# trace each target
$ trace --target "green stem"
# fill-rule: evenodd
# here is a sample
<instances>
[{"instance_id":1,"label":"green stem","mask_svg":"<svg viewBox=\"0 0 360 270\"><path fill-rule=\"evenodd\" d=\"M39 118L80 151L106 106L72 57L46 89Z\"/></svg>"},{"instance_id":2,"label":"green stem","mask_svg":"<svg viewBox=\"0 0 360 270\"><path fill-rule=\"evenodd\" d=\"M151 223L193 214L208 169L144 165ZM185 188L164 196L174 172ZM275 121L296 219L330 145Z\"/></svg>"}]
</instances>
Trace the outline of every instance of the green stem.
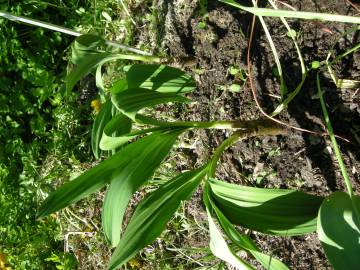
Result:
<instances>
[{"instance_id":1,"label":"green stem","mask_svg":"<svg viewBox=\"0 0 360 270\"><path fill-rule=\"evenodd\" d=\"M355 195L353 191L352 185L350 180L344 163L341 155L340 150L335 137L330 119L328 113L325 102L323 97L323 93L321 88L319 72L317 74L316 81L318 93L319 98L322 110L325 123L326 123L327 131L331 140L335 154L335 156L338 162L344 181L346 187L352 203L355 214L359 222L360 222L360 213L357 205L355 199Z\"/></svg>"},{"instance_id":2,"label":"green stem","mask_svg":"<svg viewBox=\"0 0 360 270\"><path fill-rule=\"evenodd\" d=\"M196 128L217 129L244 130L255 129L259 127L264 126L273 125L273 122L266 119L247 120L225 121L227 120L213 121L204 122L198 121L183 121L169 122L155 119L141 114L137 114L135 119L137 123L142 124L151 125L161 127L181 127Z\"/></svg>"},{"instance_id":3,"label":"green stem","mask_svg":"<svg viewBox=\"0 0 360 270\"><path fill-rule=\"evenodd\" d=\"M185 121L187 122L182 121L170 122L158 120L150 117L138 114L136 116L136 122L140 124L144 124L162 127L181 127L200 128L221 129L232 129L234 124L233 125L233 121L211 121L207 122L191 121Z\"/></svg>"},{"instance_id":4,"label":"green stem","mask_svg":"<svg viewBox=\"0 0 360 270\"><path fill-rule=\"evenodd\" d=\"M276 108L271 114L272 117L274 117L279 114L282 110L286 108L291 101L295 98L302 88L303 84L305 83L306 77L307 75L303 73L302 79L298 86L295 89L295 90L290 93Z\"/></svg>"},{"instance_id":5,"label":"green stem","mask_svg":"<svg viewBox=\"0 0 360 270\"><path fill-rule=\"evenodd\" d=\"M258 120L256 126L250 127L244 130L238 130L223 142L215 151L209 163L209 176L210 178L215 176L215 174L217 163L220 157L225 150L237 141L252 137L259 136L273 136L285 134L288 132L284 127L277 124L270 120Z\"/></svg>"},{"instance_id":6,"label":"green stem","mask_svg":"<svg viewBox=\"0 0 360 270\"><path fill-rule=\"evenodd\" d=\"M105 58L100 62L99 61L98 65L101 65L105 63L105 62L119 60L134 60L148 62L154 62L159 63L163 61L163 58L158 57L156 56L144 55L120 54L110 54L109 52L109 56Z\"/></svg>"},{"instance_id":7,"label":"green stem","mask_svg":"<svg viewBox=\"0 0 360 270\"><path fill-rule=\"evenodd\" d=\"M269 44L273 54L276 65L278 70L280 81L280 91L282 99L284 98L287 93L287 86L286 86L283 74L282 67L280 61L279 56L276 49L275 45L272 38L267 26L262 16L258 16L259 19L264 31ZM256 1L253 0L253 3L256 8Z\"/></svg>"},{"instance_id":8,"label":"green stem","mask_svg":"<svg viewBox=\"0 0 360 270\"><path fill-rule=\"evenodd\" d=\"M271 115L273 117L277 115L285 108L286 108L289 103L295 98L302 88L303 85L307 77L307 72L304 60L300 49L297 43L296 38L295 36L291 35L290 34L291 39L292 39L297 52L301 67L301 71L302 75L301 81L295 89L295 90L290 93L277 107ZM285 26L289 33L292 30L284 17L280 17L280 18L282 22ZM274 9L278 9L274 1L271 0L270 3L273 7Z\"/></svg>"},{"instance_id":9,"label":"green stem","mask_svg":"<svg viewBox=\"0 0 360 270\"><path fill-rule=\"evenodd\" d=\"M342 58L356 51L356 50L360 49L360 43L356 45L350 49L343 53L338 56L329 63L328 62L328 58L327 61L327 65L332 65Z\"/></svg>"},{"instance_id":10,"label":"green stem","mask_svg":"<svg viewBox=\"0 0 360 270\"><path fill-rule=\"evenodd\" d=\"M275 9L265 8L260 8L250 7L244 6L239 4L233 0L221 0L219 1L238 8L251 13L257 16L281 17L296 18L300 19L315 20L327 21L340 22L347 23L360 24L360 17L342 15L326 13L309 12L303 11L295 11Z\"/></svg>"},{"instance_id":11,"label":"green stem","mask_svg":"<svg viewBox=\"0 0 360 270\"><path fill-rule=\"evenodd\" d=\"M232 134L229 138L225 139L222 143L215 151L209 163L209 176L210 178L214 178L217 165L217 163L219 160L223 152L229 147L237 141L239 140L239 138L244 134L242 133L239 132Z\"/></svg>"}]
</instances>

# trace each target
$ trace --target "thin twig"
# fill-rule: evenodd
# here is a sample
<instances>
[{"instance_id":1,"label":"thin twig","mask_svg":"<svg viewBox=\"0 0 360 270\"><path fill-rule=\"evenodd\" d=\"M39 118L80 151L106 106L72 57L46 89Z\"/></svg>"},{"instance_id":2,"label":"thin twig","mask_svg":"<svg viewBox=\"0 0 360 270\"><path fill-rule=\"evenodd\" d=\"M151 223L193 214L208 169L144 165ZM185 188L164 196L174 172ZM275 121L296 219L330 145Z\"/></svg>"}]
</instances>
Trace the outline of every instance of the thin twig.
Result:
<instances>
[{"instance_id":1,"label":"thin twig","mask_svg":"<svg viewBox=\"0 0 360 270\"><path fill-rule=\"evenodd\" d=\"M356 10L359 12L360 12L360 8L355 4L350 1L351 0L346 0L346 2Z\"/></svg>"},{"instance_id":2,"label":"thin twig","mask_svg":"<svg viewBox=\"0 0 360 270\"><path fill-rule=\"evenodd\" d=\"M135 22L127 8L124 2L122 1L124 0L119 0L119 1L121 4L125 12L130 18L130 19L134 26L137 26L136 22Z\"/></svg>"}]
</instances>

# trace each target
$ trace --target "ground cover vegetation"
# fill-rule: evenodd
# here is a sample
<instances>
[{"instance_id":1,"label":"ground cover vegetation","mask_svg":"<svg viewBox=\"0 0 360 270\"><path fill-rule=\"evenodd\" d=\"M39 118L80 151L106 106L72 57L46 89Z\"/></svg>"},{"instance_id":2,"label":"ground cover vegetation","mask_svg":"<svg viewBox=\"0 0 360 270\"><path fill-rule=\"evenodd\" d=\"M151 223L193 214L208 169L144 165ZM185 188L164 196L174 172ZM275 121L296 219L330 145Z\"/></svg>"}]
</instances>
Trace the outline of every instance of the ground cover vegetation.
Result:
<instances>
[{"instance_id":1,"label":"ground cover vegetation","mask_svg":"<svg viewBox=\"0 0 360 270\"><path fill-rule=\"evenodd\" d=\"M197 85L191 75L181 70L193 65L191 57L162 55L154 56L142 51L135 53L114 52L107 41L96 34L82 35L72 45L70 61L71 68L66 77L63 90L65 95L72 95L75 85L93 71L100 98L92 103L98 112L93 123L91 134L91 149L98 163L62 186L48 196L38 209L37 218L43 221L50 215L100 190L102 194L101 227L107 240L112 247L116 247L109 261L100 266L110 269L147 267L151 262L137 254L151 245L170 224L176 224L177 210L188 198L202 197L202 204L198 203L198 212L205 208L206 220L199 227L209 227L203 231L209 234L209 249L202 250L202 259L184 256L193 260L192 266L177 262L174 266L179 268L204 269L231 267L238 269L289 269L286 263L292 260L265 248L268 252L263 252L256 244L257 233L290 239L315 232L327 259L315 266L324 265L339 269L356 269L358 263L360 211L359 198L355 191L358 183L349 176L349 165L344 160L339 145L339 139L348 150L358 147L358 114L349 120L350 129L338 135L332 124L332 109L326 102L322 77L325 72L334 87L341 91L345 89L356 92L359 85L356 72L353 77L339 76L336 71L338 63L355 56L359 46L357 40L359 20L356 16L334 15L327 13L294 11L292 5L277 1L265 3L252 2L252 7L241 5L235 1L223 0L224 3L256 15L248 18L248 27L246 33L237 28L237 33L247 39L244 55L246 66L228 65L227 72L238 80L228 86L218 88L223 92L238 93L248 86L254 102L252 106L261 113L244 119L238 117L227 120L218 119L169 121L169 116L177 110L185 112L191 101L186 96L197 97L194 91ZM226 156L225 150L240 141L251 141L258 137L289 137L299 131L314 138L329 138L332 159L339 167L339 186L345 189L333 187L325 192L307 190L306 186L287 179L278 187L269 181L272 174L262 172L255 176L240 175L245 181L238 183L227 183L220 174L222 156ZM317 59L309 61L303 53L299 39L299 32L288 23L288 18L313 21L317 20L356 25L342 31L327 50L324 58L316 54ZM226 137L190 168L186 168L179 173L174 171L164 179L164 167L171 168L171 159L179 159L178 153L173 149L177 140L185 141L189 133L196 139L197 130L203 129L213 131L226 130ZM259 91L253 74L252 49L256 43L255 18L259 21L273 62L272 75L276 89L270 96L277 98L277 103L272 101L273 110L265 109L259 100ZM283 116L300 97L308 81L314 81L318 113L322 113L325 125L320 124L323 130L311 130L306 126L289 123L287 118ZM299 65L294 68L300 75L299 83L290 89L276 43L264 17L279 17L287 39L293 44ZM209 3L201 0L198 11L199 20L194 23L199 31L206 31L210 26ZM70 265L57 267L75 267L75 260L62 260L54 255L45 260ZM341 49L337 49L342 39L352 37L351 45ZM356 177L358 164L357 158L352 158L351 174ZM205 71L199 67L190 69L196 75L203 75ZM279 154L277 149L266 153L268 159ZM148 194L137 197L144 187L152 189ZM185 51L195 50L184 41ZM123 7L133 23L137 24L127 9ZM268 4L271 8L259 8L257 4ZM107 21L111 21L108 13L101 13ZM153 25L159 21L153 11ZM239 227L256 232L253 236ZM94 232L77 232L87 236ZM133 65L133 60L146 63ZM302 268L292 262L291 267ZM357 10L357 6L350 2L352 8ZM282 166L292 167L284 161ZM101 230L98 225L93 224L96 230ZM209 250L213 254L209 263ZM120 63L117 67L109 61ZM182 145L174 148L188 149ZM283 4L287 10L277 7ZM210 43L219 38L213 36ZM325 174L325 183L330 183ZM200 187L201 193L194 193ZM129 206L135 210L126 211ZM165 264L162 269L172 266ZM155 43L161 40L156 36Z\"/></svg>"}]
</instances>

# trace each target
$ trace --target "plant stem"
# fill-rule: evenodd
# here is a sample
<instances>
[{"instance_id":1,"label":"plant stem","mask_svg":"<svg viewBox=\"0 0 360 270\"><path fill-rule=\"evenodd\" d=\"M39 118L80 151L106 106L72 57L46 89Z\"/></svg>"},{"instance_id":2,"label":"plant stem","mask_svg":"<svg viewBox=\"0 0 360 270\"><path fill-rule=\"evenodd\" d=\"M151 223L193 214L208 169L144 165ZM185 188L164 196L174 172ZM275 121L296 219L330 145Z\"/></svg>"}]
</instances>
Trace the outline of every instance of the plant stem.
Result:
<instances>
[{"instance_id":1,"label":"plant stem","mask_svg":"<svg viewBox=\"0 0 360 270\"><path fill-rule=\"evenodd\" d=\"M211 178L215 176L215 174L217 163L221 156L224 151L233 144L238 141L248 138L258 136L263 136L267 135L272 136L286 134L287 130L282 127L283 126L278 125L272 121L268 120L262 120L262 126L259 122L259 125L253 128L250 128L246 130L241 130L237 131L228 138L222 142L222 143L215 151L209 163L209 177Z\"/></svg>"},{"instance_id":2,"label":"plant stem","mask_svg":"<svg viewBox=\"0 0 360 270\"><path fill-rule=\"evenodd\" d=\"M148 62L152 62L161 63L163 60L164 59L156 56L149 55L145 55L121 54L113 54L109 53L109 56L105 58L97 65L101 65L105 63L105 62L117 60L134 60Z\"/></svg>"},{"instance_id":3,"label":"plant stem","mask_svg":"<svg viewBox=\"0 0 360 270\"><path fill-rule=\"evenodd\" d=\"M215 151L209 163L209 176L210 178L214 178L217 164L223 152L229 147L237 141L238 141L243 133L237 132L233 134L229 137L230 138L225 139L221 144Z\"/></svg>"},{"instance_id":4,"label":"plant stem","mask_svg":"<svg viewBox=\"0 0 360 270\"><path fill-rule=\"evenodd\" d=\"M222 2L238 8L251 13L257 16L281 17L304 19L313 20L330 21L347 23L360 24L360 17L342 15L326 13L307 12L303 11L295 11L275 9L265 8L260 8L250 7L244 6L239 4L233 0L219 0Z\"/></svg>"},{"instance_id":5,"label":"plant stem","mask_svg":"<svg viewBox=\"0 0 360 270\"><path fill-rule=\"evenodd\" d=\"M357 205L355 199L355 195L353 191L351 182L350 180L344 163L335 137L334 134L332 126L328 113L323 96L323 93L321 88L319 72L318 71L317 74L316 81L318 93L325 123L326 123L327 130L332 143L335 154L335 156L338 162L344 181L346 187L351 200L354 211L357 218L360 224L360 213Z\"/></svg>"},{"instance_id":6,"label":"plant stem","mask_svg":"<svg viewBox=\"0 0 360 270\"><path fill-rule=\"evenodd\" d=\"M283 100L284 98L287 93L287 89L284 78L282 68L278 54L274 43L265 21L262 16L258 16L258 18L262 26L266 36L271 49L274 57L275 62L277 67L280 80L280 93ZM257 4L255 0L253 0L253 3L254 7L257 7Z\"/></svg>"},{"instance_id":7,"label":"plant stem","mask_svg":"<svg viewBox=\"0 0 360 270\"><path fill-rule=\"evenodd\" d=\"M161 127L180 127L197 128L216 129L245 130L254 129L258 130L262 127L267 127L274 126L278 128L277 124L272 121L267 119L245 120L225 121L227 120L213 121L204 122L198 121L183 121L169 122L155 119L141 114L136 114L136 123L150 125Z\"/></svg>"},{"instance_id":8,"label":"plant stem","mask_svg":"<svg viewBox=\"0 0 360 270\"><path fill-rule=\"evenodd\" d=\"M69 35L77 37L82 35L82 33L75 31L71 29L56 25L27 17L14 15L4 11L0 11L0 16L9 20L40 27L54 31L60 32ZM145 52L141 50L124 45L116 42L106 40L105 43L110 46L127 51L129 51L142 55L151 55L151 53Z\"/></svg>"}]
</instances>

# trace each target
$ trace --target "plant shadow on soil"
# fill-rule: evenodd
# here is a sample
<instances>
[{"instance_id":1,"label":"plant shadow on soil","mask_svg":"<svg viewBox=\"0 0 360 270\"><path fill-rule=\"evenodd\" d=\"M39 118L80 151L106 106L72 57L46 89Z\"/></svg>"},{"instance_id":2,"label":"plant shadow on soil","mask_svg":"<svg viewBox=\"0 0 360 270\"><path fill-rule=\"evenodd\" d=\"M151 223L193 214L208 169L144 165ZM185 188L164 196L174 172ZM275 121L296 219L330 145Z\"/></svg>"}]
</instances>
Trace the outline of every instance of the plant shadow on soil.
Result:
<instances>
[{"instance_id":1,"label":"plant shadow on soil","mask_svg":"<svg viewBox=\"0 0 360 270\"><path fill-rule=\"evenodd\" d=\"M201 73L195 72L192 68L184 67L193 74L198 86L192 98L197 102L188 111L180 114L183 120L255 119L261 116L254 103L248 86L244 85L240 93L220 92L216 86L227 86L237 82L236 78L228 74L228 67L233 66L246 70L247 38L253 16L216 1L209 1L207 8L206 27L200 29L197 24L202 19L199 14L199 1L171 0L163 4L166 21L164 34L165 46L172 57L195 57L197 61L197 68ZM255 167L259 164L276 172L276 177L263 182L260 186L269 187L294 188L314 194L325 196L336 190L344 190L341 175L333 154L329 152L329 138L294 132L285 137L280 136L243 141L229 149L223 156L217 172L217 177L226 181L258 185L253 177ZM354 142L351 144L338 140L346 166L354 185L356 192L360 191L359 175L360 167L359 163L360 157L359 147L356 137L360 135L356 127L360 126L360 113L359 98L354 94L356 90L337 89L327 75L321 77L321 81L335 133ZM292 269L331 269L315 234L310 234L304 237L278 238L252 233L264 252L271 253L280 258ZM278 104L269 94L279 95L279 85L273 74L274 60L261 26L257 21L252 51L253 75L261 104L267 112L271 112ZM324 60L329 50L341 35L345 26L334 22L324 23L320 26L311 21L301 22L291 20L291 26L301 35L300 46L307 66L314 60ZM301 92L290 104L287 110L280 115L281 120L306 129L323 132L323 118L319 100L316 96L316 73L310 73ZM286 36L286 30L278 19L266 19L276 46L279 51L289 91L293 90L300 81L301 73L299 62L291 39ZM188 136L199 136L201 141L194 150L186 151L193 165L204 163L214 149L229 134L222 131L196 131ZM306 1L290 1L290 4L300 10L309 10L352 15L347 2L331 1L319 7L316 1ZM333 67L340 78L359 79L360 61L356 61L357 54L348 57ZM359 42L358 35L354 34L351 40L343 39L335 49L336 54L347 49ZM280 154L275 156L268 156L269 151L279 146ZM194 198L201 209L201 199L199 194ZM327 33L323 28L329 28L334 34Z\"/></svg>"}]
</instances>

